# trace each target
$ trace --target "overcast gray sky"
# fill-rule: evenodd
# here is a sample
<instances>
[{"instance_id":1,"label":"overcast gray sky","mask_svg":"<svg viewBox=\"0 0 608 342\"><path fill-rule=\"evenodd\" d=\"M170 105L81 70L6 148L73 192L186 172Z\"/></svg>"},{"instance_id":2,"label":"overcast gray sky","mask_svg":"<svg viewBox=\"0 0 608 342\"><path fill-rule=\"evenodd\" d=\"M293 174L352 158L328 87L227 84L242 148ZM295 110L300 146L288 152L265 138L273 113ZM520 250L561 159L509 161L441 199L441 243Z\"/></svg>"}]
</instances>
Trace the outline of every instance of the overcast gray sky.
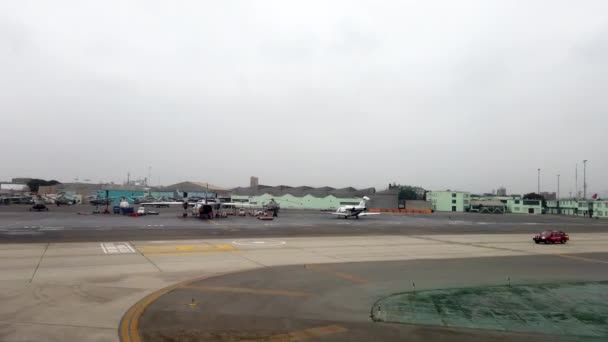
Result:
<instances>
[{"instance_id":1,"label":"overcast gray sky","mask_svg":"<svg viewBox=\"0 0 608 342\"><path fill-rule=\"evenodd\" d=\"M258 175L262 184L381 187L392 181L434 189L456 189L485 192L503 185L515 193L536 191L536 168L542 168L542 190L556 191L556 174L562 173L562 196L574 190L574 164L588 158L589 192L608 190L605 134L608 127L608 7L607 1L279 1L7 1L0 2L0 142L2 147L0 181L23 175L70 181L74 178L122 182L128 173L144 177L151 165L153 182L167 184L185 180L199 180L227 186L247 185L249 176Z\"/></svg>"}]
</instances>

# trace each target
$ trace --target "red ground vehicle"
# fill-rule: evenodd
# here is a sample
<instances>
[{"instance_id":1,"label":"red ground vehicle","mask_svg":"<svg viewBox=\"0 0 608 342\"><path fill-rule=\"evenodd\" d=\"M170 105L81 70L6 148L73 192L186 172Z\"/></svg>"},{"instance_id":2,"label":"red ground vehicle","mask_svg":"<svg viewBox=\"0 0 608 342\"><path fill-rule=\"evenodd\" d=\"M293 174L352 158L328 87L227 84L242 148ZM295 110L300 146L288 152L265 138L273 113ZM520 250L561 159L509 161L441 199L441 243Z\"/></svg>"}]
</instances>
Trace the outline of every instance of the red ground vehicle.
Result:
<instances>
[{"instance_id":1,"label":"red ground vehicle","mask_svg":"<svg viewBox=\"0 0 608 342\"><path fill-rule=\"evenodd\" d=\"M544 231L536 236L535 235L533 239L535 243L543 243L547 244L552 243L558 243L565 244L569 239L569 235L562 231Z\"/></svg>"}]
</instances>

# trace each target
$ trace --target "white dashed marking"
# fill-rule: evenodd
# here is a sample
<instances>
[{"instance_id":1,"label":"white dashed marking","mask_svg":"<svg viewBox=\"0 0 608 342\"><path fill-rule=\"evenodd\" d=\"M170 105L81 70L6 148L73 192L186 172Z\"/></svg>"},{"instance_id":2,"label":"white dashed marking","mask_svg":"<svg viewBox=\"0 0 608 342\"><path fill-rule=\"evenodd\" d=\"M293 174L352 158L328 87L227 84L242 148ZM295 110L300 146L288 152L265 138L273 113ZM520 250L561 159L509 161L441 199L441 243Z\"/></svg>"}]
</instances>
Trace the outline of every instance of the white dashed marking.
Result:
<instances>
[{"instance_id":1,"label":"white dashed marking","mask_svg":"<svg viewBox=\"0 0 608 342\"><path fill-rule=\"evenodd\" d=\"M105 254L130 254L135 253L134 249L129 243L125 242L116 242L112 243L101 243L100 245L102 249Z\"/></svg>"},{"instance_id":2,"label":"white dashed marking","mask_svg":"<svg viewBox=\"0 0 608 342\"><path fill-rule=\"evenodd\" d=\"M66 228L64 227L45 227L38 229L41 231L56 231L63 230Z\"/></svg>"}]
</instances>

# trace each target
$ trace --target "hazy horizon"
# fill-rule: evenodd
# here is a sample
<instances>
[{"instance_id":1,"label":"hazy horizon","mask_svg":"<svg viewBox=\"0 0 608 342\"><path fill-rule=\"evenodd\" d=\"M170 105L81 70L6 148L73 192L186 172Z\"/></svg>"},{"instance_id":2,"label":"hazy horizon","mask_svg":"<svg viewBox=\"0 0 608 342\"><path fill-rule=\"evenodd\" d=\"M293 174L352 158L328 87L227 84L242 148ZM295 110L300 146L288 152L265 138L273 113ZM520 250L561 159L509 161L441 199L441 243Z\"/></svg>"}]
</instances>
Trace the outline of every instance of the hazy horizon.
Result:
<instances>
[{"instance_id":1,"label":"hazy horizon","mask_svg":"<svg viewBox=\"0 0 608 342\"><path fill-rule=\"evenodd\" d=\"M534 1L525 2L481 1L380 2L362 1L255 2L249 1L163 3L150 1L87 3L76 1L10 1L0 4L0 103L2 159L0 182L16 177L35 177L69 182L75 179L123 183L129 171L132 179L146 177L151 166L151 185L194 180L230 187L249 185L249 176L259 176L260 184L297 186L374 187L381 189L393 182L435 190L450 189L483 193L505 186L510 194L537 191L537 168L541 168L541 191L556 192L557 174L561 174L561 196L574 192L575 164L579 166L578 188L582 191L582 160L587 159L588 196L596 192L608 195L608 161L603 156L605 131L608 126L608 102L604 93L608 83L608 2Z\"/></svg>"}]
</instances>

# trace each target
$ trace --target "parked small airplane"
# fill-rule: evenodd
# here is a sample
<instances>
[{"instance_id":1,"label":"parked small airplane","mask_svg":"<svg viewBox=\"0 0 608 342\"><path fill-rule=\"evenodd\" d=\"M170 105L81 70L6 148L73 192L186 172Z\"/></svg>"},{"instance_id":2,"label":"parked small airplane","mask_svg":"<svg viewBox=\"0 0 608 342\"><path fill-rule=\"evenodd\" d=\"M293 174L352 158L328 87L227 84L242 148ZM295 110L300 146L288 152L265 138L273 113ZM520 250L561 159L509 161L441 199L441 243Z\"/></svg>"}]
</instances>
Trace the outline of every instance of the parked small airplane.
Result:
<instances>
[{"instance_id":1,"label":"parked small airplane","mask_svg":"<svg viewBox=\"0 0 608 342\"><path fill-rule=\"evenodd\" d=\"M77 203L78 202L76 198L65 193L66 192L61 192L57 194L58 195L54 198L54 202L57 206L66 205L72 205Z\"/></svg>"},{"instance_id":2,"label":"parked small airplane","mask_svg":"<svg viewBox=\"0 0 608 342\"><path fill-rule=\"evenodd\" d=\"M331 212L330 214L336 215L345 219L347 219L350 217L355 217L357 220L361 216L377 215L380 213L371 213L367 212L366 202L370 200L370 197L364 196L361 201L358 205L350 206L343 206L337 209L336 212Z\"/></svg>"},{"instance_id":3,"label":"parked small airplane","mask_svg":"<svg viewBox=\"0 0 608 342\"><path fill-rule=\"evenodd\" d=\"M111 205L112 203L113 198L112 197L108 198L104 197L94 196L93 197L89 197L89 203L92 205Z\"/></svg>"}]
</instances>

